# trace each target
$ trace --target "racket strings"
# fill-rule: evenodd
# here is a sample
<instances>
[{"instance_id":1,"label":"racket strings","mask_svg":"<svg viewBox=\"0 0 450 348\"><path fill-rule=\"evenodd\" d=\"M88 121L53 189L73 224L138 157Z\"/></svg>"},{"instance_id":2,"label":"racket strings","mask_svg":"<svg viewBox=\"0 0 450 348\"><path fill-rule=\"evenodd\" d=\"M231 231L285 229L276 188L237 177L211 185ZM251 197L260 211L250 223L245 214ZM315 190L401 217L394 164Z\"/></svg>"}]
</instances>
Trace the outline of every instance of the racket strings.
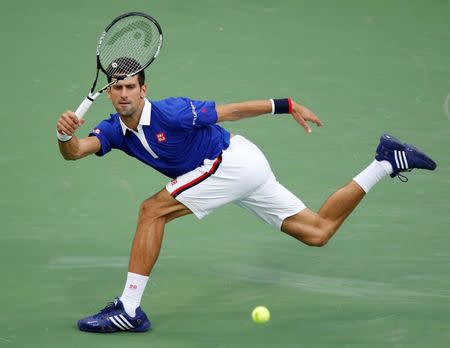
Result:
<instances>
[{"instance_id":1,"label":"racket strings","mask_svg":"<svg viewBox=\"0 0 450 348\"><path fill-rule=\"evenodd\" d=\"M111 76L123 74L127 75L136 73L146 67L157 54L161 44L161 35L155 23L145 17L137 16L130 16L117 21L107 32L99 46L99 56L100 64L108 75Z\"/></svg>"}]
</instances>

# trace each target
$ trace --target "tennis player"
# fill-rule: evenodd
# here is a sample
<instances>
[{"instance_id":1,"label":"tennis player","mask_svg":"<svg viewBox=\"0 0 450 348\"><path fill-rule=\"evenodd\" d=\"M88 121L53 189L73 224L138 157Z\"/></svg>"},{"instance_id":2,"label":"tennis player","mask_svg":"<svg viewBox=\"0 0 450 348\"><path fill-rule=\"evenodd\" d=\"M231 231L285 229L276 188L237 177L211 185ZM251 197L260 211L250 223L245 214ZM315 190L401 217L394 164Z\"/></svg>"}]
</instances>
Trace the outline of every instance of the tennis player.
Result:
<instances>
[{"instance_id":1,"label":"tennis player","mask_svg":"<svg viewBox=\"0 0 450 348\"><path fill-rule=\"evenodd\" d=\"M327 243L347 217L374 185L387 176L404 178L400 173L417 168L432 170L436 168L435 162L421 151L411 145L403 143L389 135L382 135L373 162L348 183L330 196L317 213L308 209L302 201L277 181L263 153L253 143L242 136L231 134L218 124L224 121L235 121L267 114L289 114L308 133L312 132L309 122L322 127L322 122L306 107L288 98L281 99L261 100L219 105L212 101L200 101L187 98L171 98L155 101L146 99L147 87L145 83L145 73L141 73L131 78L120 81L108 89L108 95L117 113L99 123L86 138L79 139L74 134L83 122L78 120L73 111L64 111L57 123L57 133L72 136L67 142L59 141L60 151L65 160L76 160L92 154L102 157L113 149L118 149L150 166L170 178L165 188L144 201L141 205L134 240L132 245L127 278L122 295L98 313L78 321L78 328L83 331L107 333L120 331L141 332L146 331L152 326L140 304L148 279L160 252L165 225L173 219L192 213L201 219L222 205L232 202L250 211L275 228L310 246L322 246Z\"/></svg>"}]
</instances>

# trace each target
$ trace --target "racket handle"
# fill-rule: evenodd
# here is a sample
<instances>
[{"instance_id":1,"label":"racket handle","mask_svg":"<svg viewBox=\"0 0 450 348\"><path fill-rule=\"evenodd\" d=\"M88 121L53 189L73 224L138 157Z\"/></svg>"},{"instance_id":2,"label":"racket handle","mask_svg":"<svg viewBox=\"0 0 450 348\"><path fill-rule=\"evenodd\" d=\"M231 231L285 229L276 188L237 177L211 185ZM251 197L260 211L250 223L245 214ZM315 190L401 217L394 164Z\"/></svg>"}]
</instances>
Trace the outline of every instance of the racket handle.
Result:
<instances>
[{"instance_id":1,"label":"racket handle","mask_svg":"<svg viewBox=\"0 0 450 348\"><path fill-rule=\"evenodd\" d=\"M75 114L79 120L80 119L83 118L86 113L89 109L94 101L100 94L99 92L98 92L94 94L90 93L88 95L79 106L76 110ZM69 140L73 137L63 133L59 133L57 130L57 137L60 141L64 142Z\"/></svg>"},{"instance_id":2,"label":"racket handle","mask_svg":"<svg viewBox=\"0 0 450 348\"><path fill-rule=\"evenodd\" d=\"M94 101L99 95L100 93L99 94L98 92L94 94L90 93L88 95L79 106L76 110L75 113L78 118L79 119L83 118L86 113L89 109Z\"/></svg>"}]
</instances>

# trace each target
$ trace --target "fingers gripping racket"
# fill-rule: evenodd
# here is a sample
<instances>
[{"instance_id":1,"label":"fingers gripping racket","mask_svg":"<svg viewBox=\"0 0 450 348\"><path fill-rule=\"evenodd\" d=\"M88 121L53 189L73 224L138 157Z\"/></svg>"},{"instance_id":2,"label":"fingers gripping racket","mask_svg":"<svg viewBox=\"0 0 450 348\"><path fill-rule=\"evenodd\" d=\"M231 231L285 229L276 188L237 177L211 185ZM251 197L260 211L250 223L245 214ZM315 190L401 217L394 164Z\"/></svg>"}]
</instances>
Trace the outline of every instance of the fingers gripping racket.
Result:
<instances>
[{"instance_id":1,"label":"fingers gripping racket","mask_svg":"<svg viewBox=\"0 0 450 348\"><path fill-rule=\"evenodd\" d=\"M114 19L108 26L101 35L98 41L96 54L97 58L97 72L91 89L88 95L75 111L76 116L80 119L82 119L96 98L107 88L121 80L134 76L149 66L155 59L158 55L162 46L163 38L161 27L155 19L146 14L138 12L129 12ZM94 93L100 70L104 73L112 80L108 84ZM67 136L69 140L71 136Z\"/></svg>"}]
</instances>

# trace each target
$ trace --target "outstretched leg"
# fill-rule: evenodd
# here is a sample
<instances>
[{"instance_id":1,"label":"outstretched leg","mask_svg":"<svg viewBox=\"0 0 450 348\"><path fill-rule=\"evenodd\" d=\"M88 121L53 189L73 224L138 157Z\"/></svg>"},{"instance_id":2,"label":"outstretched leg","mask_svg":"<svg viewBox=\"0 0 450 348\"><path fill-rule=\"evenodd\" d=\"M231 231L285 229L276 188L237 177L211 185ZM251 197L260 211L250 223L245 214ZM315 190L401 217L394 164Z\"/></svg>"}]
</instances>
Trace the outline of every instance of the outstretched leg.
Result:
<instances>
[{"instance_id":1,"label":"outstretched leg","mask_svg":"<svg viewBox=\"0 0 450 348\"><path fill-rule=\"evenodd\" d=\"M331 195L317 213L307 209L285 219L282 224L281 230L306 244L313 246L321 246L325 245L370 189L379 181L388 175L394 177L398 175L402 172L409 171L415 168L434 170L437 164L430 158L412 145L402 143L397 139L389 135L385 134L381 137L376 153L375 160L348 184Z\"/></svg>"},{"instance_id":2,"label":"outstretched leg","mask_svg":"<svg viewBox=\"0 0 450 348\"><path fill-rule=\"evenodd\" d=\"M299 213L285 219L282 224L281 230L306 244L313 246L324 246L334 234L347 217L359 203L365 195L365 192L359 185L352 181L331 195L326 201L317 214L309 209L305 209Z\"/></svg>"}]
</instances>

